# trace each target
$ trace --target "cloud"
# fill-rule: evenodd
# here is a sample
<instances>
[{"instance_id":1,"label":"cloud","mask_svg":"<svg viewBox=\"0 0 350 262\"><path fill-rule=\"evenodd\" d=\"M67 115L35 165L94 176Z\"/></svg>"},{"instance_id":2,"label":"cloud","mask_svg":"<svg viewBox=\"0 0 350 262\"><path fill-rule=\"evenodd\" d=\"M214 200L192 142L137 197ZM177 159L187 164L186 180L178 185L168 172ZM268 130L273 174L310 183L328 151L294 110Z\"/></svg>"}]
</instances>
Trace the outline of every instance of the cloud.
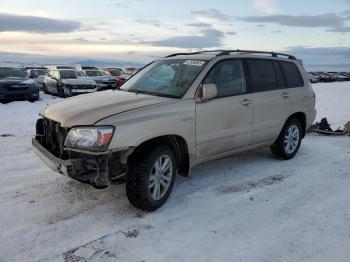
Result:
<instances>
[{"instance_id":1,"label":"cloud","mask_svg":"<svg viewBox=\"0 0 350 262\"><path fill-rule=\"evenodd\" d=\"M75 38L71 40L76 41L82 43L86 43L90 42L86 39L82 37L77 37L79 38Z\"/></svg>"},{"instance_id":2,"label":"cloud","mask_svg":"<svg viewBox=\"0 0 350 262\"><path fill-rule=\"evenodd\" d=\"M304 64L307 68L311 66L319 69L325 67L331 70L336 70L337 68L341 68L345 69L350 70L350 65L349 61L350 57L350 47L313 47L299 46L290 47L283 52L289 53L295 55L303 60Z\"/></svg>"},{"instance_id":3,"label":"cloud","mask_svg":"<svg viewBox=\"0 0 350 262\"><path fill-rule=\"evenodd\" d=\"M31 32L40 33L67 33L72 32L80 28L81 24L79 22L66 20L62 20L47 18L35 16L23 16L17 15L0 13L0 32L11 31Z\"/></svg>"},{"instance_id":4,"label":"cloud","mask_svg":"<svg viewBox=\"0 0 350 262\"><path fill-rule=\"evenodd\" d=\"M278 30L272 30L274 31L270 31L270 33L282 33L284 31Z\"/></svg>"},{"instance_id":5,"label":"cloud","mask_svg":"<svg viewBox=\"0 0 350 262\"><path fill-rule=\"evenodd\" d=\"M206 48L217 47L221 46L221 41L224 36L224 32L214 29L209 28L201 31L201 35L195 36L181 36L173 37L161 40L151 41L145 43L150 44L156 46L173 47L184 48Z\"/></svg>"},{"instance_id":6,"label":"cloud","mask_svg":"<svg viewBox=\"0 0 350 262\"><path fill-rule=\"evenodd\" d=\"M149 25L157 27L161 27L159 26L161 25L159 20L153 19L139 19L135 21L137 21L137 22L142 24Z\"/></svg>"},{"instance_id":7,"label":"cloud","mask_svg":"<svg viewBox=\"0 0 350 262\"><path fill-rule=\"evenodd\" d=\"M314 15L278 15L256 16L249 16L240 18L238 19L247 22L262 23L273 23L285 26L302 27L336 27L343 26L345 19L340 17L333 13L326 13L328 14Z\"/></svg>"},{"instance_id":8,"label":"cloud","mask_svg":"<svg viewBox=\"0 0 350 262\"><path fill-rule=\"evenodd\" d=\"M345 10L347 11L343 11L341 14L342 16L348 19L350 19L350 10Z\"/></svg>"},{"instance_id":9,"label":"cloud","mask_svg":"<svg viewBox=\"0 0 350 262\"><path fill-rule=\"evenodd\" d=\"M211 18L218 20L224 21L228 21L232 19L232 17L224 13L217 9L210 9L208 10L196 10L191 12L192 14L201 16Z\"/></svg>"},{"instance_id":10,"label":"cloud","mask_svg":"<svg viewBox=\"0 0 350 262\"><path fill-rule=\"evenodd\" d=\"M263 24L258 24L255 26L260 27L267 27Z\"/></svg>"},{"instance_id":11,"label":"cloud","mask_svg":"<svg viewBox=\"0 0 350 262\"><path fill-rule=\"evenodd\" d=\"M228 32L225 34L230 35L236 35L236 32Z\"/></svg>"},{"instance_id":12,"label":"cloud","mask_svg":"<svg viewBox=\"0 0 350 262\"><path fill-rule=\"evenodd\" d=\"M346 59L350 59L350 47L311 47L299 46L295 46L293 47L289 47L287 51L288 52L299 55L300 56L316 56L320 57L331 56Z\"/></svg>"},{"instance_id":13,"label":"cloud","mask_svg":"<svg viewBox=\"0 0 350 262\"><path fill-rule=\"evenodd\" d=\"M212 26L211 24L202 22L197 22L199 23L192 23L186 24L186 26L197 27L201 27L201 28L205 27L207 28Z\"/></svg>"},{"instance_id":14,"label":"cloud","mask_svg":"<svg viewBox=\"0 0 350 262\"><path fill-rule=\"evenodd\" d=\"M125 0L106 0L107 2L108 3L119 8L129 8L129 5L134 2L143 2L143 0L135 0L131 1Z\"/></svg>"},{"instance_id":15,"label":"cloud","mask_svg":"<svg viewBox=\"0 0 350 262\"><path fill-rule=\"evenodd\" d=\"M273 1L271 0L254 0L254 4L255 8L265 13L270 14L274 13L278 10L277 9Z\"/></svg>"},{"instance_id":16,"label":"cloud","mask_svg":"<svg viewBox=\"0 0 350 262\"><path fill-rule=\"evenodd\" d=\"M328 32L336 32L345 33L350 32L350 27L348 26L339 26L341 27L336 27L326 30Z\"/></svg>"}]
</instances>

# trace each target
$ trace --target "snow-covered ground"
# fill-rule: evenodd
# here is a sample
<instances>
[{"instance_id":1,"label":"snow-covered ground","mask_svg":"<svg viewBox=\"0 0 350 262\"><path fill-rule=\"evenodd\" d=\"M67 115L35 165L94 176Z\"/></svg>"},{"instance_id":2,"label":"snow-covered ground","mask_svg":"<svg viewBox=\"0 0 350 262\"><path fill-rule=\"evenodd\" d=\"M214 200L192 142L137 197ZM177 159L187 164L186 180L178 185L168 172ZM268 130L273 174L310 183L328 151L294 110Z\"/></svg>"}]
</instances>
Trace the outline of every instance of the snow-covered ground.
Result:
<instances>
[{"instance_id":1,"label":"snow-covered ground","mask_svg":"<svg viewBox=\"0 0 350 262\"><path fill-rule=\"evenodd\" d=\"M93 261L258 261L350 261L350 137L333 137L311 134L306 137L297 156L288 162L275 159L266 148L240 154L196 167L189 178L178 177L173 193L167 203L154 213L146 213L135 209L128 204L123 185L115 185L103 190L99 190L64 177L50 170L31 152L31 140L39 110L47 103L59 98L42 95L42 100L36 103L16 102L0 105L0 134L7 134L11 136L0 137L0 176L1 180L0 199L0 261L77 261L85 259ZM335 127L340 126L350 119L350 83L314 84L317 97L318 120L325 115Z\"/></svg>"}]
</instances>

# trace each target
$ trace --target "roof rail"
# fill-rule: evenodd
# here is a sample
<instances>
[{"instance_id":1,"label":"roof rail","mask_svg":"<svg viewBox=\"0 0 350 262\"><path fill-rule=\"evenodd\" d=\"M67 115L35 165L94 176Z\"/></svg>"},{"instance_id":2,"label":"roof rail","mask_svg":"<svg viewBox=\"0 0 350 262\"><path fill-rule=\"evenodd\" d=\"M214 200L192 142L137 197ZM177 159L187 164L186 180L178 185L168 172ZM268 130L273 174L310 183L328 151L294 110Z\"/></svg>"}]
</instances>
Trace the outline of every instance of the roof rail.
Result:
<instances>
[{"instance_id":1,"label":"roof rail","mask_svg":"<svg viewBox=\"0 0 350 262\"><path fill-rule=\"evenodd\" d=\"M245 50L235 49L237 50L225 50L218 54L216 55L219 56L224 55L228 55L232 53L243 53L260 54L268 54L274 57L276 57L283 56L288 58L289 59L296 60L296 57L292 55L281 53L275 52L263 51Z\"/></svg>"},{"instance_id":2,"label":"roof rail","mask_svg":"<svg viewBox=\"0 0 350 262\"><path fill-rule=\"evenodd\" d=\"M204 50L202 51L191 52L185 53L177 53L171 54L167 56L165 56L165 58L172 57L179 55L194 55L196 54L211 53L215 52L220 53L225 51L227 50Z\"/></svg>"},{"instance_id":3,"label":"roof rail","mask_svg":"<svg viewBox=\"0 0 350 262\"><path fill-rule=\"evenodd\" d=\"M278 57L283 56L288 58L289 59L296 60L296 57L292 55L282 53L265 51L244 50L237 49L235 50L207 50L194 52L184 53L175 53L167 56L164 58L172 57L180 55L191 55L207 53L219 53L215 55L217 56L228 55L232 53L242 53L261 54L266 54L270 55L274 57Z\"/></svg>"}]
</instances>

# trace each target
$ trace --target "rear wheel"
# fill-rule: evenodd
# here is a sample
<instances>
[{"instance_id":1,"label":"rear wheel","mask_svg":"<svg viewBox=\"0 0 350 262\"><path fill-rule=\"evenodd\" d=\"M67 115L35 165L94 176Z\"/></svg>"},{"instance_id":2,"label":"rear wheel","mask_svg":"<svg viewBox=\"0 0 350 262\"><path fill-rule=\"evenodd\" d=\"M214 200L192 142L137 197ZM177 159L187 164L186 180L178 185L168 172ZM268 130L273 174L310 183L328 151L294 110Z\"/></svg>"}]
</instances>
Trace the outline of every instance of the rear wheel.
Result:
<instances>
[{"instance_id":1,"label":"rear wheel","mask_svg":"<svg viewBox=\"0 0 350 262\"><path fill-rule=\"evenodd\" d=\"M302 127L300 121L297 119L291 119L286 123L279 136L275 143L271 146L271 151L276 155L283 158L284 159L289 159L293 158L298 151L300 147L302 138Z\"/></svg>"},{"instance_id":2,"label":"rear wheel","mask_svg":"<svg viewBox=\"0 0 350 262\"><path fill-rule=\"evenodd\" d=\"M131 204L137 208L147 211L154 211L165 203L171 192L177 172L177 164L175 156L172 149L168 146L162 145L141 152L132 158L129 169L126 186L126 190L127 196Z\"/></svg>"}]
</instances>

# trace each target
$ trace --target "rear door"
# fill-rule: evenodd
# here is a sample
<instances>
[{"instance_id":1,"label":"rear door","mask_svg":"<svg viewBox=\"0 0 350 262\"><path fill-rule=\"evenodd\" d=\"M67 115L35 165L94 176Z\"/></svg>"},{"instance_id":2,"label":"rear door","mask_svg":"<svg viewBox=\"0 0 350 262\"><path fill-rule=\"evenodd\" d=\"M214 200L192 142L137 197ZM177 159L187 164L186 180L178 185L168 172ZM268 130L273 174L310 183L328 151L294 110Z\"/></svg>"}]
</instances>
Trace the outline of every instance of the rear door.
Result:
<instances>
[{"instance_id":1,"label":"rear door","mask_svg":"<svg viewBox=\"0 0 350 262\"><path fill-rule=\"evenodd\" d=\"M292 110L292 100L284 80L281 70L277 61L266 59L247 59L246 64L249 77L248 80L250 90L253 95L254 104L253 125L252 139L250 144L253 145L272 141L277 138L285 121L289 116Z\"/></svg>"},{"instance_id":2,"label":"rear door","mask_svg":"<svg viewBox=\"0 0 350 262\"><path fill-rule=\"evenodd\" d=\"M219 61L211 70L205 78L203 83L216 85L218 92L217 97L209 101L196 103L196 156L198 160L225 153L230 151L248 146L251 137L253 112L252 95L246 92L246 86L244 69L242 61L237 59Z\"/></svg>"}]
</instances>

